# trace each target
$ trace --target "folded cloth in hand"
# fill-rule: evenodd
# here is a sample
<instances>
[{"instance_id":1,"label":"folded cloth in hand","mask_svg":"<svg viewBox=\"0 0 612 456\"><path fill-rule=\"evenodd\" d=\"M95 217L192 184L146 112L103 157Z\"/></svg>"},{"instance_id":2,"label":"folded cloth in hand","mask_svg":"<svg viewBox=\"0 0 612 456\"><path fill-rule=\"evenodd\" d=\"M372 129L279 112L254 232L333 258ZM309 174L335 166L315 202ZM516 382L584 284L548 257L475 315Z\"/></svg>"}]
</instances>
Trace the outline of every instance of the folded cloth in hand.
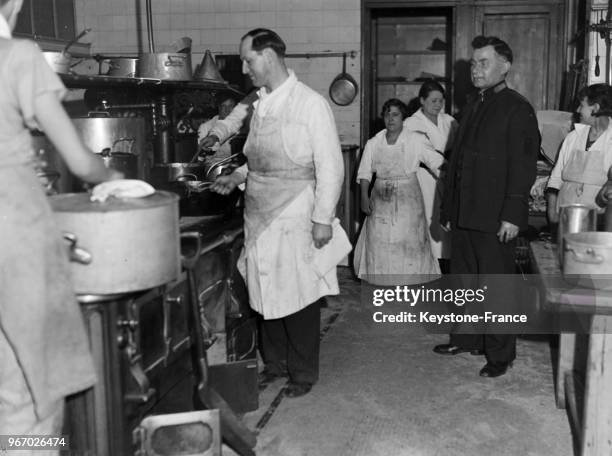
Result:
<instances>
[{"instance_id":1,"label":"folded cloth in hand","mask_svg":"<svg viewBox=\"0 0 612 456\"><path fill-rule=\"evenodd\" d=\"M317 275L322 278L332 269L336 267L345 256L349 254L352 249L352 245L349 240L347 235L342 227L338 218L336 217L332 223L332 238L326 245L318 250L312 243L310 251L310 261Z\"/></svg>"},{"instance_id":2,"label":"folded cloth in hand","mask_svg":"<svg viewBox=\"0 0 612 456\"><path fill-rule=\"evenodd\" d=\"M154 194L156 189L149 184L141 180L131 179L121 179L119 180L108 181L97 185L93 188L90 199L93 201L104 202L111 196L118 198L141 198Z\"/></svg>"}]
</instances>

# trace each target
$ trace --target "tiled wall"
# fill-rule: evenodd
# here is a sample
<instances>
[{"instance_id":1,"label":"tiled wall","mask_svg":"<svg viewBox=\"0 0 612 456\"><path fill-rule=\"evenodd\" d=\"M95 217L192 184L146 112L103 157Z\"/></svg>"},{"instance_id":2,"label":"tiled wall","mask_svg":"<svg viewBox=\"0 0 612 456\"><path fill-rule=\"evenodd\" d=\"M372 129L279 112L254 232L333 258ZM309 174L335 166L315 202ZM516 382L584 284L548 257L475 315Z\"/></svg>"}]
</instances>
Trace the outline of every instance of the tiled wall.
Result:
<instances>
[{"instance_id":1,"label":"tiled wall","mask_svg":"<svg viewBox=\"0 0 612 456\"><path fill-rule=\"evenodd\" d=\"M185 36L192 38L192 61L196 64L200 62L206 49L210 49L214 54L237 54L240 37L254 27L265 27L273 29L286 41L289 53L305 53L357 51L356 58L347 60L347 70L360 84L360 0L152 0L154 39L157 52L165 52L173 41ZM92 32L89 36L93 53L120 55L136 54L139 50L139 39L144 52L148 52L145 12L145 0L76 0L77 28L92 27ZM301 80L328 98L328 89L335 76L342 71L342 57L314 57L309 59L301 58L288 58L287 63L296 73ZM345 108L332 104L341 141L347 144L359 144L360 120L360 97Z\"/></svg>"}]
</instances>

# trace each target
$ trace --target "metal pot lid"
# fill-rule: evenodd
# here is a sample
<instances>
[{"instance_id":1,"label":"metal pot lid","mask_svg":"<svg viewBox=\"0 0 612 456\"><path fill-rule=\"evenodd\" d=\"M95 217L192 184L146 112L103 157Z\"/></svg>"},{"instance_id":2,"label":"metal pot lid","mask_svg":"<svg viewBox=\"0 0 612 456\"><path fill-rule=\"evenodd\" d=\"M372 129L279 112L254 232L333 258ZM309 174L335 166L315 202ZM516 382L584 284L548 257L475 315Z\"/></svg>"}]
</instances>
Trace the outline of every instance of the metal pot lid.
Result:
<instances>
[{"instance_id":1,"label":"metal pot lid","mask_svg":"<svg viewBox=\"0 0 612 456\"><path fill-rule=\"evenodd\" d=\"M49 196L49 201L54 212L93 212L98 213L122 211L144 210L168 205L178 203L179 197L175 193L164 191L157 191L153 194L143 198L128 198L124 199L114 198L110 198L103 203L90 201L90 194L85 192L79 193L67 193Z\"/></svg>"}]
</instances>

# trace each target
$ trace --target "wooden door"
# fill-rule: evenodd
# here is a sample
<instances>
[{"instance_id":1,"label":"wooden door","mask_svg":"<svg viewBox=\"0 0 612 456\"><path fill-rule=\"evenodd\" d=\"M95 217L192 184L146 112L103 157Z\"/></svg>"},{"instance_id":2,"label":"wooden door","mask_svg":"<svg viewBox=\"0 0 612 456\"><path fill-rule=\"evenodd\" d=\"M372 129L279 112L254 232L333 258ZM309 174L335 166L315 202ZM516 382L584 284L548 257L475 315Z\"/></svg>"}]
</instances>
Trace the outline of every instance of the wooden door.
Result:
<instances>
[{"instance_id":1,"label":"wooden door","mask_svg":"<svg viewBox=\"0 0 612 456\"><path fill-rule=\"evenodd\" d=\"M560 102L560 87L561 73L564 67L563 62L562 30L563 4L534 4L528 3L499 6L486 6L478 7L476 13L476 32L487 36L492 35L497 36L507 42L513 51L514 61L508 77L508 85L526 97L536 110L557 109Z\"/></svg>"}]
</instances>

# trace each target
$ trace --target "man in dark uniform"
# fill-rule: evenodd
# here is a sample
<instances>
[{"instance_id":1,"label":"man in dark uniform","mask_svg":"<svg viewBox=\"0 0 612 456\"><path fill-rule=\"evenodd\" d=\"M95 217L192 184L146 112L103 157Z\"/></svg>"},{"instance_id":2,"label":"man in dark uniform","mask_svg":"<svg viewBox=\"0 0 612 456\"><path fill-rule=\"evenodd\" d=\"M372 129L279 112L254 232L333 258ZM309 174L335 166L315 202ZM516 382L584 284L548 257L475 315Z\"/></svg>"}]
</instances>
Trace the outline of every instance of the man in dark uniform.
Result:
<instances>
[{"instance_id":1,"label":"man in dark uniform","mask_svg":"<svg viewBox=\"0 0 612 456\"><path fill-rule=\"evenodd\" d=\"M477 98L468 106L460 126L449 163L441 212L441 225L452 232L451 260L450 269L452 274L472 275L471 287L482 287L480 274L513 274L515 270L515 256L516 238L520 230L526 228L528 216L528 196L536 175L536 163L540 145L540 137L535 113L528 100L506 86L505 79L513 60L513 54L507 43L496 37L477 36L472 43L471 77L474 86L480 90ZM485 354L488 363L479 371L482 377L495 377L505 374L515 357L516 336L508 334L480 334L460 331L450 334L450 343L436 346L433 351L446 356L470 351L473 355ZM510 296L513 290L498 290L496 294Z\"/></svg>"}]
</instances>

